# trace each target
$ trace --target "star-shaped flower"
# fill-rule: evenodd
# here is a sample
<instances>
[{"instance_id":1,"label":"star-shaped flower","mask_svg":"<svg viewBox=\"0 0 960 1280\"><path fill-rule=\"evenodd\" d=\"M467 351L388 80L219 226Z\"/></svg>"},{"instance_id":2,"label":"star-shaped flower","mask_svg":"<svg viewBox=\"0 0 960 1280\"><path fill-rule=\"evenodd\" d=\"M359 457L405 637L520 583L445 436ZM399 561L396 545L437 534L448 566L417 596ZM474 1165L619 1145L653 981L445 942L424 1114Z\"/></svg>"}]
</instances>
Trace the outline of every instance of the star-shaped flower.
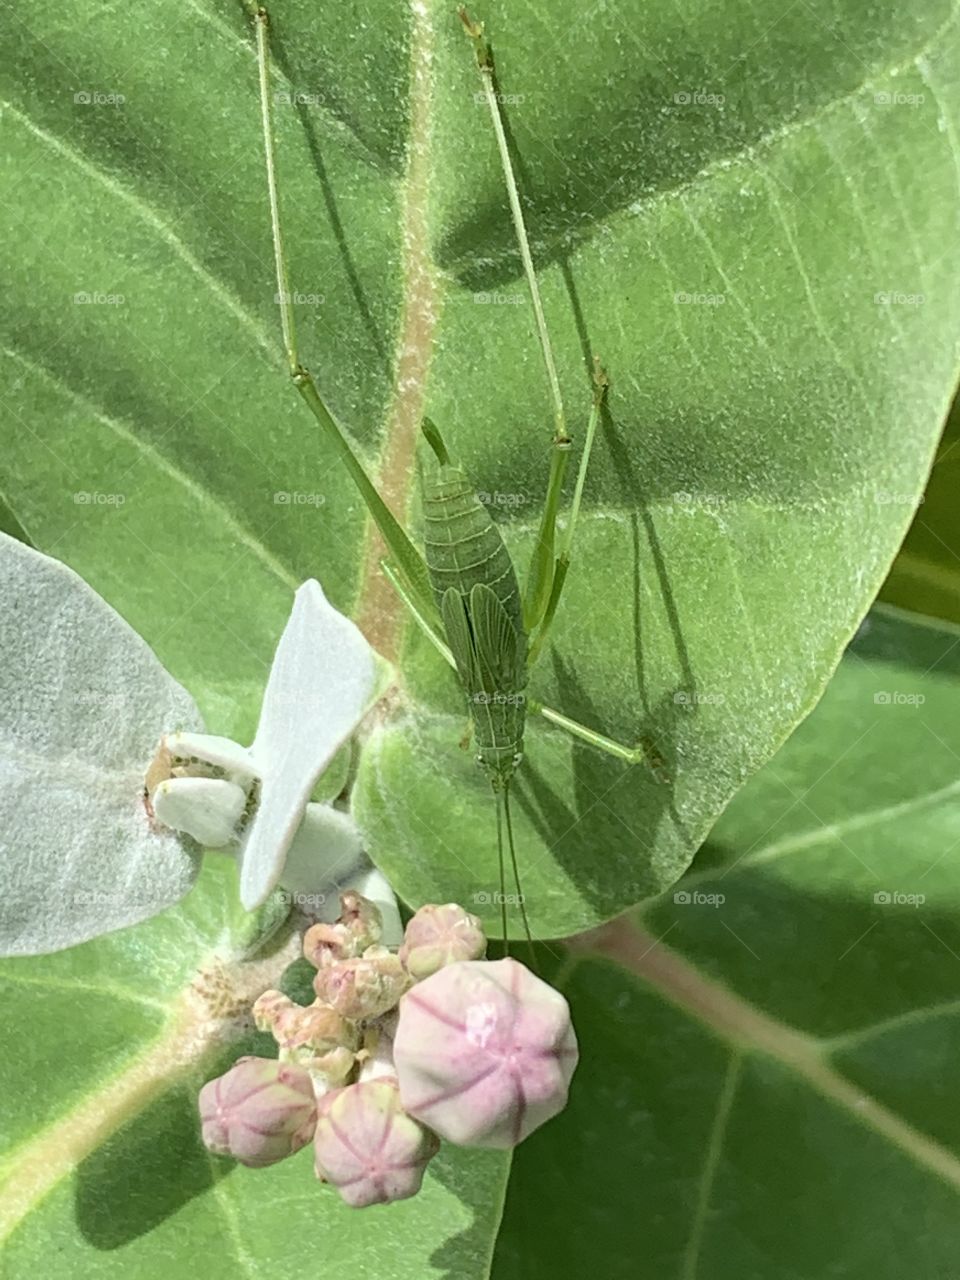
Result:
<instances>
[{"instance_id":1,"label":"star-shaped flower","mask_svg":"<svg viewBox=\"0 0 960 1280\"><path fill-rule=\"evenodd\" d=\"M378 659L356 626L329 604L318 582L310 579L300 587L274 658L253 743L248 749L225 738L196 734L171 735L164 740L163 751L180 769L156 784L151 798L156 819L213 847L227 846L238 837L241 863L240 898L248 911L260 907L279 882L301 826L312 789L343 743L350 738L375 699L378 686ZM345 872L361 855L358 833L349 818L331 806L310 807L310 820L293 850L292 871L299 880L305 872L316 883L312 862L338 865Z\"/></svg>"}]
</instances>

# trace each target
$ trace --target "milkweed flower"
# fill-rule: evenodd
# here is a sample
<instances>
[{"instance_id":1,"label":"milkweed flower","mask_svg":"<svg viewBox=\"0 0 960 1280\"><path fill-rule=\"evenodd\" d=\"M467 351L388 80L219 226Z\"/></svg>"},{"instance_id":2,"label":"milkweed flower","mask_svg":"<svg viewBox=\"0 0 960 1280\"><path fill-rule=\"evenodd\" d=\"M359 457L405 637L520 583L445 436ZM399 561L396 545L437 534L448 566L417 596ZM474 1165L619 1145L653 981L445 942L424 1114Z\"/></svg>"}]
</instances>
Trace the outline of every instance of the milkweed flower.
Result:
<instances>
[{"instance_id":1,"label":"milkweed flower","mask_svg":"<svg viewBox=\"0 0 960 1280\"><path fill-rule=\"evenodd\" d=\"M243 906L250 911L261 905L281 880L315 783L343 743L354 733L376 696L378 681L377 657L353 622L330 605L317 581L309 580L296 591L292 612L279 641L264 696L257 731L249 749L222 737L192 733L169 735L161 744L160 757L171 762L170 775L155 782L151 798L157 820L203 842L212 829L222 836L222 846L236 837L241 867L240 892ZM361 859L360 835L347 816L329 806L312 806L313 839L300 855L312 864L313 883L317 864L332 860L324 855L324 844L331 845L332 859L344 871ZM249 814L240 825L249 802Z\"/></svg>"},{"instance_id":2,"label":"milkweed flower","mask_svg":"<svg viewBox=\"0 0 960 1280\"><path fill-rule=\"evenodd\" d=\"M409 1198L420 1190L426 1166L439 1149L439 1139L403 1109L396 1080L381 1079L352 1085L329 1094L321 1101L314 1140L316 1174L320 1179L335 1186L345 1202L354 1208Z\"/></svg>"},{"instance_id":3,"label":"milkweed flower","mask_svg":"<svg viewBox=\"0 0 960 1280\"><path fill-rule=\"evenodd\" d=\"M566 1000L516 960L455 959L462 952L482 953L486 941L478 921L455 904L425 906L412 917L399 956L378 942L382 927L378 907L353 890L342 893L340 919L311 926L304 937L303 952L316 969L314 1003L303 1007L278 990L264 991L252 1008L257 1027L274 1035L279 1055L276 1071L292 1066L301 1096L308 1081L317 1104L313 1125L315 1171L320 1179L334 1186L346 1203L357 1208L414 1196L442 1137L461 1146L512 1147L563 1107L578 1055ZM288 1152L285 1128L274 1145L250 1147L249 1114L224 1107L224 1082L211 1082L200 1097L205 1141L215 1151L266 1164ZM420 963L431 974L418 983L409 968L421 947ZM273 1127L253 1122L252 1128L273 1137ZM295 1126L295 1142L302 1145L304 1129Z\"/></svg>"},{"instance_id":4,"label":"milkweed flower","mask_svg":"<svg viewBox=\"0 0 960 1280\"><path fill-rule=\"evenodd\" d=\"M566 1105L568 1086L579 1056L566 999L515 959L507 958L496 961L464 961L447 965L406 993L401 1000L393 1054L404 1109L448 1140L459 1145L510 1149Z\"/></svg>"},{"instance_id":5,"label":"milkweed flower","mask_svg":"<svg viewBox=\"0 0 960 1280\"><path fill-rule=\"evenodd\" d=\"M199 1099L203 1141L213 1154L231 1157L248 1166L261 1167L276 1163L299 1150L309 1142L315 1131L317 1104L310 1075L299 1066L274 1059L246 1057L240 1059L222 1076L208 1082L201 1091Z\"/></svg>"}]
</instances>

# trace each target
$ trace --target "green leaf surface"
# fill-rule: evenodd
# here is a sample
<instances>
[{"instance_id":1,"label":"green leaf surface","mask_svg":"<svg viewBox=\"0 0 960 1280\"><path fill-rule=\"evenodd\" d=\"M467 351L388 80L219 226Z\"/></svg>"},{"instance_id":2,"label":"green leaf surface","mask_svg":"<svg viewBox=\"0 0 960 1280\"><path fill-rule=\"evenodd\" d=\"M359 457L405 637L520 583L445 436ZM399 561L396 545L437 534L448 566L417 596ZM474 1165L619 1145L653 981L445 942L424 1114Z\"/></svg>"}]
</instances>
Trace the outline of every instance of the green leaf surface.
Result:
<instances>
[{"instance_id":1,"label":"green leaf surface","mask_svg":"<svg viewBox=\"0 0 960 1280\"><path fill-rule=\"evenodd\" d=\"M590 404L589 359L598 351L612 380L553 646L531 681L530 694L628 743L653 738L673 779L669 786L535 724L518 786L518 832L529 912L539 933L558 935L602 919L674 881L729 798L812 706L889 565L923 481L956 375L958 183L958 31L948 0L815 0L770 17L749 4L669 6L576 0L559 15L515 0L484 6L573 435L582 438ZM409 902L459 897L496 921L493 808L461 739L463 710L451 677L407 624L367 542L363 507L282 374L251 33L240 5L191 0L173 10L144 1L92 11L78 0L30 0L17 8L0 77L5 227L3 493L35 545L69 561L133 624L200 703L210 730L246 740L291 589L312 574L402 672L360 762L355 804L375 858ZM425 408L502 520L510 547L525 559L546 487L551 413L473 54L447 2L325 10L301 0L273 6L279 159L287 240L303 356L396 510L415 512L414 436Z\"/></svg>"},{"instance_id":2,"label":"green leaf surface","mask_svg":"<svg viewBox=\"0 0 960 1280\"><path fill-rule=\"evenodd\" d=\"M275 986L297 953L296 941L281 929L266 954L250 954L251 922L239 908L233 861L209 856L199 885L182 904L147 923L56 955L0 964L0 989L9 1033L1 1069L0 1124L5 1150L0 1160L0 1235L3 1276L79 1280L192 1274L199 1262L209 1280L285 1276L304 1280L321 1270L367 1280L481 1279L486 1277L509 1161L504 1153L468 1152L448 1147L433 1161L420 1196L367 1214L350 1210L314 1177L309 1149L268 1170L252 1170L210 1156L200 1143L196 1099L201 1085L244 1052L270 1054L270 1046L250 1029L249 1004L264 988Z\"/></svg>"},{"instance_id":3,"label":"green leaf surface","mask_svg":"<svg viewBox=\"0 0 960 1280\"><path fill-rule=\"evenodd\" d=\"M573 958L564 980L583 1052L568 1111L518 1150L493 1274L497 1280L559 1280L599 1270L610 1280L829 1280L900 1280L906 1271L928 1280L953 1274L960 1236L960 1111L953 1082L960 1031L960 781L960 632L880 608L873 612L814 713L729 807L685 878L669 893L594 935L593 949Z\"/></svg>"}]
</instances>

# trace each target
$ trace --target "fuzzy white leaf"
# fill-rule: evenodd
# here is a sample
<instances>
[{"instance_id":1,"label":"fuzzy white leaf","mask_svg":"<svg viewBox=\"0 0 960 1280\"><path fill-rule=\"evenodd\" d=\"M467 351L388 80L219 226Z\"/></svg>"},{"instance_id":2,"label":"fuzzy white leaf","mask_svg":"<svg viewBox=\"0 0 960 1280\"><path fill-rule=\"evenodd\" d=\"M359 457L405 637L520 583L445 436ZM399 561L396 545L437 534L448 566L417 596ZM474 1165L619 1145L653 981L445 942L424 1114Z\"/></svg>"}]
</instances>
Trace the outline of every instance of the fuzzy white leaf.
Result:
<instances>
[{"instance_id":1,"label":"fuzzy white leaf","mask_svg":"<svg viewBox=\"0 0 960 1280\"><path fill-rule=\"evenodd\" d=\"M150 917L179 899L193 885L199 856L172 832L153 829L142 802L143 775L164 730L201 728L199 713L188 693L165 671L146 643L70 568L0 534L0 875L0 953L33 954L58 950Z\"/></svg>"}]
</instances>

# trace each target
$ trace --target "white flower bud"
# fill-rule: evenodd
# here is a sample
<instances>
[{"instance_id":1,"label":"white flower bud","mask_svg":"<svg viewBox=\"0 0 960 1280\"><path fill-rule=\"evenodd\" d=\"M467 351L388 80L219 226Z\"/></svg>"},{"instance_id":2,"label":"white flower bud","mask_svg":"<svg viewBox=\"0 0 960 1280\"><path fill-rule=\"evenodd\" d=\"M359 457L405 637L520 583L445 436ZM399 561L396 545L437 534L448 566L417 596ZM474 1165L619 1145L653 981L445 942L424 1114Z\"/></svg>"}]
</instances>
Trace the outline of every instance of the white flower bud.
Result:
<instances>
[{"instance_id":1,"label":"white flower bud","mask_svg":"<svg viewBox=\"0 0 960 1280\"><path fill-rule=\"evenodd\" d=\"M153 793L152 801L155 819L163 825L191 836L201 845L208 848L221 848L233 839L247 803L247 794L241 786L228 780L203 777L174 777L160 783Z\"/></svg>"}]
</instances>

